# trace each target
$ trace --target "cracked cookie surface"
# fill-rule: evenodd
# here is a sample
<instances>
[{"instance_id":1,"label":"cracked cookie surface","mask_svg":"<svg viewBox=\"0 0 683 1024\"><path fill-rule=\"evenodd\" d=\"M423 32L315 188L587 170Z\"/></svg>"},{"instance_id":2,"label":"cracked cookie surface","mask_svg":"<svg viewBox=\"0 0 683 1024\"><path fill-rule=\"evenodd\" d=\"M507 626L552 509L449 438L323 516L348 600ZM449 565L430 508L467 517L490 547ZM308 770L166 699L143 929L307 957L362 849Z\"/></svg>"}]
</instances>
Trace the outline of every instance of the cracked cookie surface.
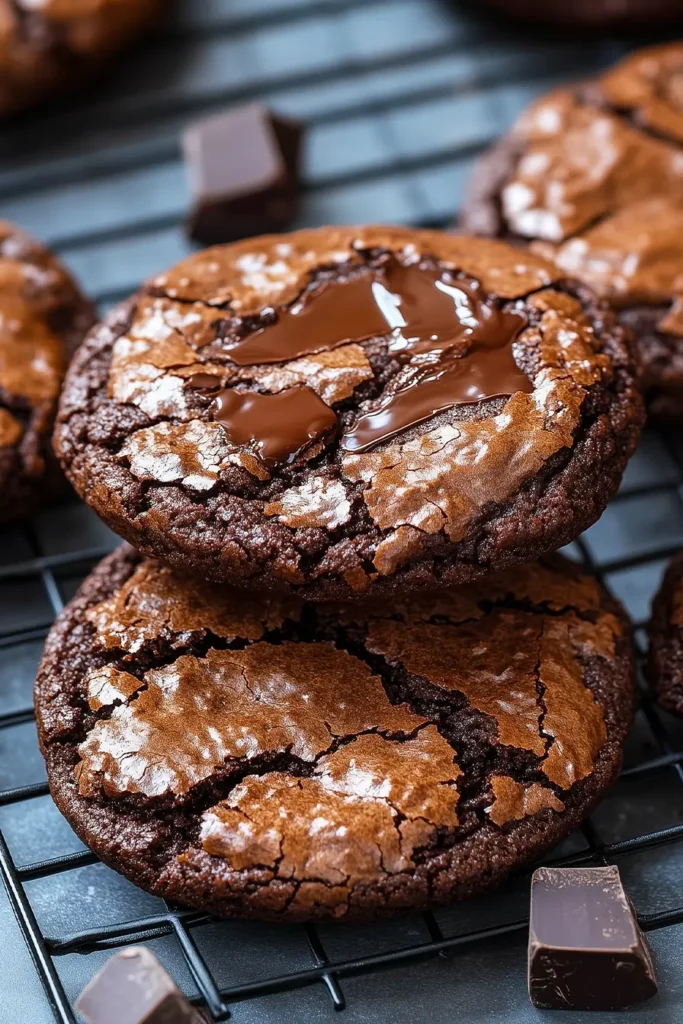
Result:
<instances>
[{"instance_id":1,"label":"cracked cookie surface","mask_svg":"<svg viewBox=\"0 0 683 1024\"><path fill-rule=\"evenodd\" d=\"M660 588L653 602L651 619L648 630L649 636L649 651L647 669L648 678L662 707L683 716L683 553L676 556L669 564Z\"/></svg>"},{"instance_id":2,"label":"cracked cookie surface","mask_svg":"<svg viewBox=\"0 0 683 1024\"><path fill-rule=\"evenodd\" d=\"M531 559L568 542L595 520L616 488L640 429L642 409L625 332L587 290L562 280L548 262L499 243L396 228L319 229L257 239L200 252L151 282L92 332L69 370L55 436L55 448L74 487L113 529L139 549L184 571L261 590L299 592L309 600L357 596L367 590L388 594L466 581L484 572Z\"/></svg>"},{"instance_id":3,"label":"cracked cookie surface","mask_svg":"<svg viewBox=\"0 0 683 1024\"><path fill-rule=\"evenodd\" d=\"M251 595L184 577L124 546L100 564L59 618L49 636L34 692L39 734L53 797L81 838L107 863L153 893L222 915L280 920L367 919L464 898L496 884L510 871L534 859L575 828L617 774L634 701L630 630L623 612L594 581L561 559L524 566L448 592L383 603L335 604Z\"/></svg>"},{"instance_id":4,"label":"cracked cookie surface","mask_svg":"<svg viewBox=\"0 0 683 1024\"><path fill-rule=\"evenodd\" d=\"M91 77L110 56L138 35L161 14L166 0L0 0L0 116L15 113L70 89Z\"/></svg>"},{"instance_id":5,"label":"cracked cookie surface","mask_svg":"<svg viewBox=\"0 0 683 1024\"><path fill-rule=\"evenodd\" d=\"M683 233L683 101L680 85L683 75L683 43L674 43L634 52L597 79L554 91L531 106L508 134L476 167L460 218L461 230L530 245L531 250L553 261L560 272L584 281L617 308L621 321L635 333L644 372L644 383L651 413L662 419L680 420L683 414L683 278L680 271Z\"/></svg>"},{"instance_id":6,"label":"cracked cookie surface","mask_svg":"<svg viewBox=\"0 0 683 1024\"><path fill-rule=\"evenodd\" d=\"M8 222L0 222L0 522L20 517L55 496L64 482L51 449L51 435L63 378L69 358L94 321L92 309L66 270L52 254Z\"/></svg>"}]
</instances>

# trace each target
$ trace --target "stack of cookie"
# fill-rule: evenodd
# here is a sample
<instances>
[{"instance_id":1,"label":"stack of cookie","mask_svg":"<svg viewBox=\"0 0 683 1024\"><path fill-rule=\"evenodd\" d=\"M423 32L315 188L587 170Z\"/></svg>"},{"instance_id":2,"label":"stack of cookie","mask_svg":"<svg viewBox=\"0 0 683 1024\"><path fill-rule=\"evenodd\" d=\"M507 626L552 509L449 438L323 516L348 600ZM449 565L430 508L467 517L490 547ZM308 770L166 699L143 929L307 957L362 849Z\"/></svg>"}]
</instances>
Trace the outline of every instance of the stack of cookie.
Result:
<instances>
[{"instance_id":1,"label":"stack of cookie","mask_svg":"<svg viewBox=\"0 0 683 1024\"><path fill-rule=\"evenodd\" d=\"M48 640L36 688L37 721L54 798L80 836L106 862L154 893L225 916L294 920L370 918L465 897L492 885L569 834L616 776L633 705L633 669L628 622L599 584L553 553L596 520L617 488L644 415L629 332L601 300L544 257L500 241L368 226L258 238L201 252L153 280L91 332L68 372L55 435L56 452L82 498L129 543L100 564L57 622Z\"/></svg>"}]
</instances>

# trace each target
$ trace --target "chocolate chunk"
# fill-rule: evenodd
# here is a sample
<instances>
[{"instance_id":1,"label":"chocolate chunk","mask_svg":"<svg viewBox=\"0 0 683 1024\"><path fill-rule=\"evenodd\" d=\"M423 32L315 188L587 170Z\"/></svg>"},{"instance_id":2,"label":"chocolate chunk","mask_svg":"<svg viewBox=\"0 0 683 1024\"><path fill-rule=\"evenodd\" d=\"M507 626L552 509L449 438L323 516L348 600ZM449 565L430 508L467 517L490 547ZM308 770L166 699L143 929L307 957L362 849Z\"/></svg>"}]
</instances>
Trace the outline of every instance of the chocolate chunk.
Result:
<instances>
[{"instance_id":1,"label":"chocolate chunk","mask_svg":"<svg viewBox=\"0 0 683 1024\"><path fill-rule=\"evenodd\" d=\"M86 987L76 1003L76 1008L89 1024L206 1024L208 1018L190 1004L152 953L144 947L128 947L109 959L103 968Z\"/></svg>"},{"instance_id":2,"label":"chocolate chunk","mask_svg":"<svg viewBox=\"0 0 683 1024\"><path fill-rule=\"evenodd\" d=\"M657 993L657 985L649 950L638 925L634 910L623 888L617 867L538 869L532 878L528 976L530 997L535 1007L549 1009L599 1010L605 1011L622 1009L649 999Z\"/></svg>"},{"instance_id":3,"label":"chocolate chunk","mask_svg":"<svg viewBox=\"0 0 683 1024\"><path fill-rule=\"evenodd\" d=\"M189 236L200 243L210 245L283 229L290 223L296 213L302 131L301 124L274 116L260 104L251 104L193 123L185 132L183 141L185 156L189 169L192 207L187 226Z\"/></svg>"}]
</instances>

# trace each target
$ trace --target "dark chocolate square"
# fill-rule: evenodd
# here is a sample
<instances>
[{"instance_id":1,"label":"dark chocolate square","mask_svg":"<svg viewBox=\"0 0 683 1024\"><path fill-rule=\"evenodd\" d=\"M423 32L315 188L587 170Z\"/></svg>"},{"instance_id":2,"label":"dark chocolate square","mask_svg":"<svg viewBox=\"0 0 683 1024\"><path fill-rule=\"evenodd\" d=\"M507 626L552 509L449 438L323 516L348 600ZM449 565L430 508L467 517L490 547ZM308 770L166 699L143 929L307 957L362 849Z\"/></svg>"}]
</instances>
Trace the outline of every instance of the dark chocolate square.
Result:
<instances>
[{"instance_id":1,"label":"dark chocolate square","mask_svg":"<svg viewBox=\"0 0 683 1024\"><path fill-rule=\"evenodd\" d=\"M151 951L145 947L128 947L111 957L80 995L75 1007L89 1024L206 1024L208 1017L189 1003Z\"/></svg>"},{"instance_id":2,"label":"dark chocolate square","mask_svg":"<svg viewBox=\"0 0 683 1024\"><path fill-rule=\"evenodd\" d=\"M546 1009L600 1010L617 1010L644 1001L657 993L657 986L650 954L616 867L598 868L540 868L532 878L528 968L529 994L535 1006Z\"/></svg>"},{"instance_id":3,"label":"dark chocolate square","mask_svg":"<svg viewBox=\"0 0 683 1024\"><path fill-rule=\"evenodd\" d=\"M189 173L192 202L187 228L191 239L207 245L230 241L259 234L279 231L289 226L296 213L300 175L300 158L303 127L298 123L275 116L260 104L251 104L192 123L185 131L184 150Z\"/></svg>"}]
</instances>

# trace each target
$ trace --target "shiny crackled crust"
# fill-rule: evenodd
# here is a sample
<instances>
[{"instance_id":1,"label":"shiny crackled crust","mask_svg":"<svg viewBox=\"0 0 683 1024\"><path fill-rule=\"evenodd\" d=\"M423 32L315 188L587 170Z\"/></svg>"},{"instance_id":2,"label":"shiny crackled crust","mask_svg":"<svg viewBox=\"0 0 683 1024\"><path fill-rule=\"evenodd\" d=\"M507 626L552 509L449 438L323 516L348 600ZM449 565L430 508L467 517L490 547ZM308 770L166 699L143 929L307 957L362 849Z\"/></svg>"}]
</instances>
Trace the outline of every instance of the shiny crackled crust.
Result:
<instances>
[{"instance_id":1,"label":"shiny crackled crust","mask_svg":"<svg viewBox=\"0 0 683 1024\"><path fill-rule=\"evenodd\" d=\"M44 248L7 222L0 222L0 523L28 513L39 502L47 502L64 483L53 455L50 442L62 382L68 360L94 321L93 310L61 263Z\"/></svg>"},{"instance_id":2,"label":"shiny crackled crust","mask_svg":"<svg viewBox=\"0 0 683 1024\"><path fill-rule=\"evenodd\" d=\"M619 308L621 319L637 336L650 412L660 419L680 420L683 408L683 279L680 272L683 230L683 105L679 84L683 75L683 44L674 43L633 53L594 81L555 91L528 108L508 135L476 166L458 224L465 231L531 245L532 250L556 262L561 272L581 279Z\"/></svg>"},{"instance_id":3,"label":"shiny crackled crust","mask_svg":"<svg viewBox=\"0 0 683 1024\"><path fill-rule=\"evenodd\" d=\"M160 15L165 5L165 0L0 0L0 116L15 113L71 88L96 73L101 63L140 33Z\"/></svg>"},{"instance_id":4,"label":"shiny crackled crust","mask_svg":"<svg viewBox=\"0 0 683 1024\"><path fill-rule=\"evenodd\" d=\"M528 560L570 541L597 518L616 489L639 432L643 413L625 332L587 290L558 279L547 262L494 242L388 228L327 229L263 238L201 252L155 280L93 331L74 361L65 387L55 439L56 450L74 487L113 529L138 548L183 570L260 589L297 590L310 599L344 598L372 587L377 594L466 581L485 571ZM453 408L364 454L343 452L337 439L307 451L295 464L267 472L247 451L231 448L221 425L211 421L208 401L188 387L187 380L208 367L228 375L230 386L270 393L305 383L336 411L343 429L378 401L400 369L388 351L389 336L346 344L281 365L233 366L221 337L252 331L297 299L310 281L363 273L387 252L473 277L499 307L522 310L530 323L515 343L515 359L535 383L535 391Z\"/></svg>"},{"instance_id":5,"label":"shiny crackled crust","mask_svg":"<svg viewBox=\"0 0 683 1024\"><path fill-rule=\"evenodd\" d=\"M532 860L573 829L618 773L634 695L630 632L624 613L593 581L562 560L524 567L453 591L384 605L312 605L285 598L261 598L178 576L124 546L99 565L51 630L34 692L39 734L53 797L79 835L104 861L158 895L227 916L294 920L371 918L460 899L497 884L509 871Z\"/></svg>"},{"instance_id":6,"label":"shiny crackled crust","mask_svg":"<svg viewBox=\"0 0 683 1024\"><path fill-rule=\"evenodd\" d=\"M649 636L648 677L660 705L670 711L683 715L683 555L677 555L669 565L661 586L653 602L652 615L648 630Z\"/></svg>"}]
</instances>

